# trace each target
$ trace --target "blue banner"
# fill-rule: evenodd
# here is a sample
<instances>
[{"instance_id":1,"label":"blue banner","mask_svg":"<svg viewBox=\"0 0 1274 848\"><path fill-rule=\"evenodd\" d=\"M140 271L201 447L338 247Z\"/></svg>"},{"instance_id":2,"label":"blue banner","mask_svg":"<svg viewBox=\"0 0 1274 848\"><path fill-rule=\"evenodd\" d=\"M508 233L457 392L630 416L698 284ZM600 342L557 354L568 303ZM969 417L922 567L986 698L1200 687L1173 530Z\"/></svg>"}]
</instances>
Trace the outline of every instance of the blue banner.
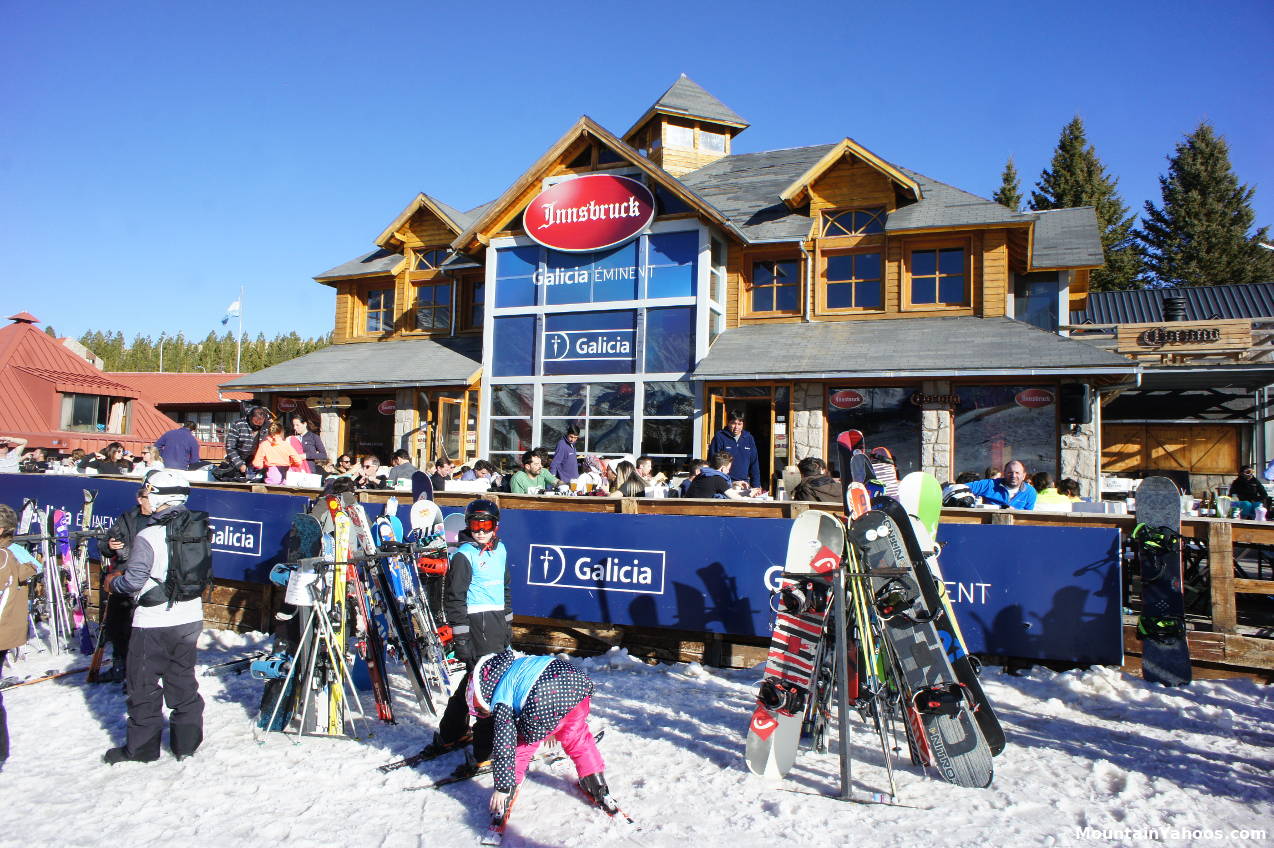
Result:
<instances>
[{"instance_id":1,"label":"blue banner","mask_svg":"<svg viewBox=\"0 0 1274 848\"><path fill-rule=\"evenodd\" d=\"M511 569L515 614L586 622L766 637L771 629L770 597L782 568L791 520L768 518L609 514L505 509L499 529ZM1120 533L1116 529L964 524L939 526L944 577L970 651L1033 659L1116 665L1122 664ZM224 579L264 583L272 564L284 559L293 514L308 507L307 497L193 487L189 505L209 512L214 535L214 574ZM99 490L92 525L103 528L134 504L139 482L45 475L0 475L0 501L20 510L23 496L73 513L72 523L78 527L83 488ZM410 528L410 500L400 499L397 513L405 528ZM373 522L385 509L379 503L366 505Z\"/></svg>"}]
</instances>

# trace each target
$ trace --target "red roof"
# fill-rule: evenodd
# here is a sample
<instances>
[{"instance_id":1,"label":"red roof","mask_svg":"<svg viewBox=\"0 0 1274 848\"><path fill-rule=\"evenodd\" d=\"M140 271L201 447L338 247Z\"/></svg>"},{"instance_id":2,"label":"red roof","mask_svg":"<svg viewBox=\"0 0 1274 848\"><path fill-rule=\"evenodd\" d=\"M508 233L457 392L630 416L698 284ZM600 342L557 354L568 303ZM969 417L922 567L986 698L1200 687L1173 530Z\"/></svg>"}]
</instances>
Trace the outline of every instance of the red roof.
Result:
<instances>
[{"instance_id":1,"label":"red roof","mask_svg":"<svg viewBox=\"0 0 1274 848\"><path fill-rule=\"evenodd\" d=\"M65 451L79 447L95 449L117 440L134 452L152 442L177 424L143 399L138 391L104 374L36 327L32 316L21 313L13 318L14 322L0 329L0 434L26 438L31 447L51 447ZM85 433L60 430L61 394L65 392L135 398L129 434Z\"/></svg>"},{"instance_id":2,"label":"red roof","mask_svg":"<svg viewBox=\"0 0 1274 848\"><path fill-rule=\"evenodd\" d=\"M251 392L218 392L219 385L241 375L235 374L192 372L103 372L105 376L133 387L150 402L160 407L229 404L237 407L237 402L252 398Z\"/></svg>"}]
</instances>

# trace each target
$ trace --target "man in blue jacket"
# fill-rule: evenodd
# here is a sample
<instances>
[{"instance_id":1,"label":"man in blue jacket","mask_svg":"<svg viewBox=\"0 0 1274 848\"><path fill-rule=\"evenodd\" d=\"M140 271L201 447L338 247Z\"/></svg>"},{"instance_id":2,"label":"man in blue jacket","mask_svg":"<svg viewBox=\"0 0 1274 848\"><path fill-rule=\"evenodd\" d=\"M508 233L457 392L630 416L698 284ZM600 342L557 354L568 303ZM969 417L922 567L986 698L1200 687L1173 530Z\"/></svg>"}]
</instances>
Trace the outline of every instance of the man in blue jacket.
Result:
<instances>
[{"instance_id":1,"label":"man in blue jacket","mask_svg":"<svg viewBox=\"0 0 1274 848\"><path fill-rule=\"evenodd\" d=\"M1002 478L978 480L967 484L969 491L981 498L986 502L1006 508L1025 510L1034 510L1038 492L1026 481L1026 470L1024 464L1016 459L1005 464Z\"/></svg>"},{"instance_id":2,"label":"man in blue jacket","mask_svg":"<svg viewBox=\"0 0 1274 848\"><path fill-rule=\"evenodd\" d=\"M165 468L186 471L200 462L200 445L194 434L196 426L193 421L186 421L180 426L161 435L154 445L160 452Z\"/></svg>"},{"instance_id":3,"label":"man in blue jacket","mask_svg":"<svg viewBox=\"0 0 1274 848\"><path fill-rule=\"evenodd\" d=\"M733 458L730 471L731 479L746 481L754 489L762 487L758 451L754 438L744 428L744 419L742 410L729 410L726 427L717 433L709 446L708 455L711 456L722 451L730 453Z\"/></svg>"}]
</instances>

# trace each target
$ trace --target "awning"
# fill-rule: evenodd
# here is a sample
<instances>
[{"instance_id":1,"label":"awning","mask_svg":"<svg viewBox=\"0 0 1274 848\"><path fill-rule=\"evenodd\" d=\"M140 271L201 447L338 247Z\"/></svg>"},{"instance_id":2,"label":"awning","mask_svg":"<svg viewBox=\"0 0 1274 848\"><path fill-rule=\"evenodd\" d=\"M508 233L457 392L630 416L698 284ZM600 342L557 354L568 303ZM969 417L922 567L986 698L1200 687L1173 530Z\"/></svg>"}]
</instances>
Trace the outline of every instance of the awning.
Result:
<instances>
[{"instance_id":1,"label":"awning","mask_svg":"<svg viewBox=\"0 0 1274 848\"><path fill-rule=\"evenodd\" d=\"M466 385L475 381L481 369L481 340L477 335L436 339L421 339L332 345L314 352L226 382L220 389L243 391L284 391L369 390L386 388Z\"/></svg>"},{"instance_id":2,"label":"awning","mask_svg":"<svg viewBox=\"0 0 1274 848\"><path fill-rule=\"evenodd\" d=\"M693 374L695 380L900 379L910 380L991 377L1081 377L1097 383L1109 384L1132 381L1141 367L1126 357L1007 318L955 317L748 325L723 332Z\"/></svg>"},{"instance_id":3,"label":"awning","mask_svg":"<svg viewBox=\"0 0 1274 848\"><path fill-rule=\"evenodd\" d=\"M1144 366L1139 388L1143 390L1179 390L1221 388L1257 389L1274 383L1274 363L1228 364L1219 364L1187 366Z\"/></svg>"}]
</instances>

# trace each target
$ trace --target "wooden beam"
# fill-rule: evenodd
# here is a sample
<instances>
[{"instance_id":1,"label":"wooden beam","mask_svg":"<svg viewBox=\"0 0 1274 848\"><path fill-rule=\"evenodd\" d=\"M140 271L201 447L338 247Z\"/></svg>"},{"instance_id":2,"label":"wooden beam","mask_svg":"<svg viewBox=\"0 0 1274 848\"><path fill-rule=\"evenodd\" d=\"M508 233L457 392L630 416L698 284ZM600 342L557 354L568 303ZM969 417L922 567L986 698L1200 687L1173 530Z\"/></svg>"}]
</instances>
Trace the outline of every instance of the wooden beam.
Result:
<instances>
[{"instance_id":1,"label":"wooden beam","mask_svg":"<svg viewBox=\"0 0 1274 848\"><path fill-rule=\"evenodd\" d=\"M1217 521L1210 523L1207 529L1208 562L1210 573L1211 602L1213 627L1216 632L1227 634L1236 633L1237 616L1236 601L1234 591L1234 574L1232 530L1229 522Z\"/></svg>"}]
</instances>

